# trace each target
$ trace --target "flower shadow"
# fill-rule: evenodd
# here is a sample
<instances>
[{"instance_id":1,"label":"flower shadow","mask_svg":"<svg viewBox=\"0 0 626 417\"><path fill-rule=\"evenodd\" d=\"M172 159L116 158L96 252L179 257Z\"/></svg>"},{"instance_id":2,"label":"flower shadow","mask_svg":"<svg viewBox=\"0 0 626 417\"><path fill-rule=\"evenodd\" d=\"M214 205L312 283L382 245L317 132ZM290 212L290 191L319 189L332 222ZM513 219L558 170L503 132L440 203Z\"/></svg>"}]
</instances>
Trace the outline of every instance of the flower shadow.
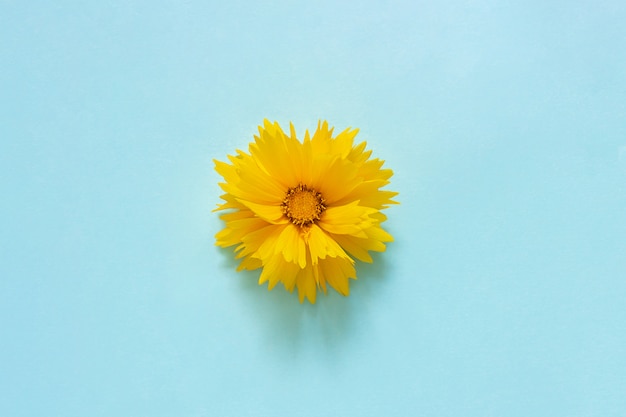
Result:
<instances>
[{"instance_id":1,"label":"flower shadow","mask_svg":"<svg viewBox=\"0 0 626 417\"><path fill-rule=\"evenodd\" d=\"M262 337L269 352L285 357L297 357L311 349L324 353L334 353L328 357L338 357L344 351L343 347L356 339L367 337L368 317L372 306L377 303L379 290L386 273L386 264L383 256L373 253L374 264L356 263L358 280L350 280L351 295L347 297L342 296L329 287L326 295L319 291L316 304L311 304L306 301L300 304L296 290L291 294L279 285L269 292L266 285L258 286L259 270L237 272L238 285L243 295L243 305L255 322L255 326L261 329ZM234 270L238 263L233 257L230 249L221 250L227 264Z\"/></svg>"}]
</instances>

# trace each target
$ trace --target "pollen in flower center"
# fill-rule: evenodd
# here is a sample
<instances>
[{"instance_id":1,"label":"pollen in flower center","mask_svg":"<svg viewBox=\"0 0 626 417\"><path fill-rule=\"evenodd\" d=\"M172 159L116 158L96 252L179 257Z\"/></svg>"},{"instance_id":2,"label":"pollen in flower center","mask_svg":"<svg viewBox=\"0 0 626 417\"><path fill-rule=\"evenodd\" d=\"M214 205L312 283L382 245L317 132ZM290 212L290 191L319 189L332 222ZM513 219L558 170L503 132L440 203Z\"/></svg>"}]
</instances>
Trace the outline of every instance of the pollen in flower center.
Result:
<instances>
[{"instance_id":1,"label":"pollen in flower center","mask_svg":"<svg viewBox=\"0 0 626 417\"><path fill-rule=\"evenodd\" d=\"M287 193L281 205L284 214L293 224L301 227L310 225L319 220L322 213L326 210L325 201L320 193L304 185L301 184L296 187L290 188Z\"/></svg>"}]
</instances>

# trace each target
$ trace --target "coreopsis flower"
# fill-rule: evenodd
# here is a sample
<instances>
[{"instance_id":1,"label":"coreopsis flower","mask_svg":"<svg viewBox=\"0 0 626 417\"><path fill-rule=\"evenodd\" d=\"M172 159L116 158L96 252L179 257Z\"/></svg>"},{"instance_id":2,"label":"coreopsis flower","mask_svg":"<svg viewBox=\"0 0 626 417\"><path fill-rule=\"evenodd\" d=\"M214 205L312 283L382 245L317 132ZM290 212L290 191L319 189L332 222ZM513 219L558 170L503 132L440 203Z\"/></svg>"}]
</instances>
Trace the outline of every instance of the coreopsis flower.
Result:
<instances>
[{"instance_id":1,"label":"coreopsis flower","mask_svg":"<svg viewBox=\"0 0 626 417\"><path fill-rule=\"evenodd\" d=\"M259 284L267 283L270 290L280 282L290 293L297 287L300 303L306 298L314 304L319 289L325 291L329 285L345 297L349 294L349 279L356 279L355 259L366 262L373 262L369 251L383 252L393 239L381 226L387 217L380 211L397 202L391 200L398 193L380 189L388 184L394 171L382 168L384 161L370 158L371 150L366 150L366 141L354 146L353 141L359 130L348 128L334 137L326 122L320 123L311 138L307 130L302 142L298 140L292 123L289 136L275 123L265 120L253 142L249 144L248 153L237 149L235 156L228 156L229 163L215 160L215 169L225 180L219 184L225 193L221 197L225 202L215 210L228 210L219 217L225 222L225 228L216 234L216 245L223 247L235 247L236 258L241 260L238 270L253 270L261 268Z\"/></svg>"}]
</instances>

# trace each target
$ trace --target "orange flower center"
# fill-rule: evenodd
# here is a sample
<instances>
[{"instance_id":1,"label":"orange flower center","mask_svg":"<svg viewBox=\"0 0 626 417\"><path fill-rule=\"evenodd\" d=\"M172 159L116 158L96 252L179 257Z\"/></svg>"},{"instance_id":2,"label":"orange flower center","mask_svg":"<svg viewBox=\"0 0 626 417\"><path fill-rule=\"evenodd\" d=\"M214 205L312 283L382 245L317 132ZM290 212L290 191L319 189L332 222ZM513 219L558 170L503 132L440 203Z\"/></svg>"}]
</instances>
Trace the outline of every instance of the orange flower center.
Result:
<instances>
[{"instance_id":1,"label":"orange flower center","mask_svg":"<svg viewBox=\"0 0 626 417\"><path fill-rule=\"evenodd\" d=\"M321 194L313 189L301 184L296 187L290 188L287 192L285 197L281 205L283 213L294 225L302 227L309 226L320 219L321 215L326 209L325 202Z\"/></svg>"}]
</instances>

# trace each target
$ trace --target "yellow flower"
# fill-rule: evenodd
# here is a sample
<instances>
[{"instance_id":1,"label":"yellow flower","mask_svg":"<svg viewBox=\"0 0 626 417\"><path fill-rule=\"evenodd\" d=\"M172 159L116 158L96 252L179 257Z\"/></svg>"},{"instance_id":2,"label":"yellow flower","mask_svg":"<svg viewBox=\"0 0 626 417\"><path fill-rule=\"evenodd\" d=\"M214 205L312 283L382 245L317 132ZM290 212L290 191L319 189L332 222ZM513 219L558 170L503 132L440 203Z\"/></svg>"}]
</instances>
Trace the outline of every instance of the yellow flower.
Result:
<instances>
[{"instance_id":1,"label":"yellow flower","mask_svg":"<svg viewBox=\"0 0 626 417\"><path fill-rule=\"evenodd\" d=\"M270 290L280 281L290 293L297 287L301 304L305 297L313 304L319 287L326 293L327 283L345 297L349 294L349 279L356 279L354 258L366 262L373 262L368 251L385 252L385 243L394 240L380 225L387 217L380 211L397 202L392 200L396 192L381 190L388 182L394 171L381 168L384 161L370 158L371 150L365 151L366 142L352 146L358 129L347 129L333 138L327 122L319 123L312 138L307 130L303 142L298 140L292 123L289 136L275 123L265 120L254 142L250 143L248 153L238 150L236 156L228 156L230 163L214 160L216 170L225 180L219 185L225 193L221 197L225 202L215 210L229 210L219 217L225 222L225 228L216 234L216 245L222 247L235 246L236 258L241 260L238 270L253 270L262 268L258 284L267 283Z\"/></svg>"}]
</instances>

